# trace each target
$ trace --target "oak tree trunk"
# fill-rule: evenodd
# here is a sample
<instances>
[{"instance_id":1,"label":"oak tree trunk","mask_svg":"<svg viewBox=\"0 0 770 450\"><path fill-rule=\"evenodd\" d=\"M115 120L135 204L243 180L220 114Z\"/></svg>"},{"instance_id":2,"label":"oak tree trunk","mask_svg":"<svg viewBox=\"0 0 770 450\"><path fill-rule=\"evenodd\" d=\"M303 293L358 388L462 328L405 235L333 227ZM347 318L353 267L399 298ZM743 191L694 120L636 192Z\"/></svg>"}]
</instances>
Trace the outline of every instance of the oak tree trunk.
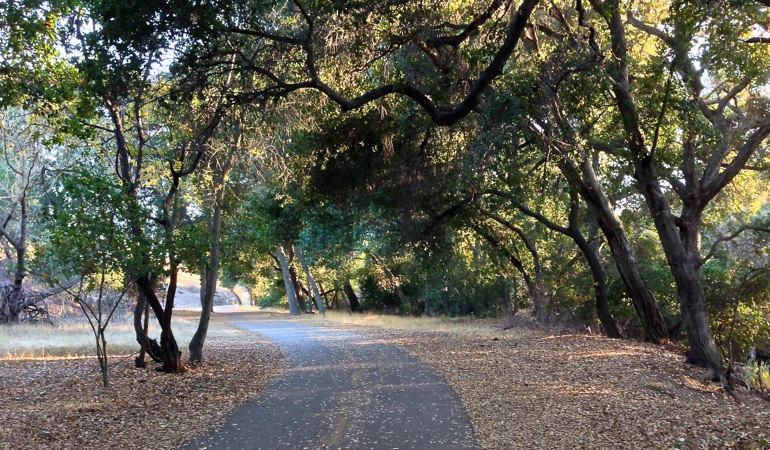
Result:
<instances>
[{"instance_id":1,"label":"oak tree trunk","mask_svg":"<svg viewBox=\"0 0 770 450\"><path fill-rule=\"evenodd\" d=\"M303 287L299 280L294 266L290 264L289 270L291 281L294 287L294 291L296 296L296 301L301 313L307 311L307 306L303 292Z\"/></svg>"},{"instance_id":2,"label":"oak tree trunk","mask_svg":"<svg viewBox=\"0 0 770 450\"><path fill-rule=\"evenodd\" d=\"M325 315L325 307L315 280L310 271L309 268L305 262L299 246L294 245L294 252L304 272L309 285L310 285L312 293L314 297L317 309L320 315Z\"/></svg>"},{"instance_id":3,"label":"oak tree trunk","mask_svg":"<svg viewBox=\"0 0 770 450\"><path fill-rule=\"evenodd\" d=\"M689 346L687 362L708 369L711 375L722 374L722 357L713 339L699 272L700 262L700 226L705 202L699 202L696 198L684 199L681 218L677 221L671 213L668 202L658 182L657 174L650 158L635 158L635 175L654 221L662 247L676 284L683 322L686 329Z\"/></svg>"},{"instance_id":4,"label":"oak tree trunk","mask_svg":"<svg viewBox=\"0 0 770 450\"><path fill-rule=\"evenodd\" d=\"M160 347L162 352L161 357L163 361L163 366L161 370L165 372L175 373L184 372L186 369L181 360L181 354L171 328L171 319L172 315L174 298L176 290L176 283L177 273L173 263L172 268L166 301L165 310L156 294L149 274L144 274L138 278L136 283L138 288L144 295L147 301L155 314L161 329L161 338Z\"/></svg>"},{"instance_id":5,"label":"oak tree trunk","mask_svg":"<svg viewBox=\"0 0 770 450\"><path fill-rule=\"evenodd\" d=\"M608 291L604 269L602 265L596 248L592 247L582 235L578 238L572 237L587 260L593 281L597 314L604 329L605 333L608 337L619 339L623 337L622 333L615 320L612 316L609 310Z\"/></svg>"},{"instance_id":6,"label":"oak tree trunk","mask_svg":"<svg viewBox=\"0 0 770 450\"><path fill-rule=\"evenodd\" d=\"M291 275L287 258L282 245L278 245L276 248L276 253L282 274L288 300L290 315L300 315L301 311L298 303L294 285Z\"/></svg>"},{"instance_id":7,"label":"oak tree trunk","mask_svg":"<svg viewBox=\"0 0 770 450\"><path fill-rule=\"evenodd\" d=\"M188 345L188 349L190 353L189 360L200 364L203 360L203 349L213 309L213 301L217 284L216 272L210 267L206 267L202 276L206 281L203 283L201 296L202 304L201 314L196 332ZM214 256L210 257L213 261Z\"/></svg>"},{"instance_id":8,"label":"oak tree trunk","mask_svg":"<svg viewBox=\"0 0 770 450\"><path fill-rule=\"evenodd\" d=\"M607 241L617 268L625 285L627 294L631 299L644 331L644 337L645 341L656 343L668 337L668 332L664 318L657 303L642 274L641 269L620 218L615 214L614 210L601 185L597 179L589 161L585 159L580 165L580 169L583 176L580 185L580 194L595 217Z\"/></svg>"},{"instance_id":9,"label":"oak tree trunk","mask_svg":"<svg viewBox=\"0 0 770 450\"><path fill-rule=\"evenodd\" d=\"M344 284L343 289L348 300L350 307L351 312L357 312L360 308L360 304L357 296L349 280L346 280Z\"/></svg>"}]
</instances>

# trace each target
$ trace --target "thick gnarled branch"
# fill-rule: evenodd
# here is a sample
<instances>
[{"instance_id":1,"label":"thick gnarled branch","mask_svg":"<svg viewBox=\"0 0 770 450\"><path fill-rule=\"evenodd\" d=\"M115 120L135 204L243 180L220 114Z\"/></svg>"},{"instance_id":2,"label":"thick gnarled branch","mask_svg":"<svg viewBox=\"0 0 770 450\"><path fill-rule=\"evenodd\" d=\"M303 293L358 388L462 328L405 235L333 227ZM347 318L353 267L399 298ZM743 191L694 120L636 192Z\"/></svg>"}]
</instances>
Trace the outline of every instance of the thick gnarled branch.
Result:
<instances>
[{"instance_id":1,"label":"thick gnarled branch","mask_svg":"<svg viewBox=\"0 0 770 450\"><path fill-rule=\"evenodd\" d=\"M425 93L415 86L402 83L393 83L381 85L353 98L348 98L323 81L318 71L313 39L314 21L298 0L294 2L308 27L303 40L266 32L231 27L224 30L231 33L242 34L299 47L305 54L305 70L310 79L305 81L293 82L281 79L277 74L263 67L257 68L252 64L249 69L269 80L287 91L309 88L320 91L335 103L339 105L343 112L358 109L371 102L395 94L405 96L416 102L436 124L448 126L456 123L476 109L481 102L487 89L497 77L503 73L505 66L510 59L519 42L528 23L531 13L540 0L524 0L510 21L505 39L487 66L479 75L463 99L454 105L445 107L439 106ZM493 4L477 19L479 27L487 14L491 15L500 6L495 6L500 0L494 0ZM467 33L473 33L473 22Z\"/></svg>"}]
</instances>

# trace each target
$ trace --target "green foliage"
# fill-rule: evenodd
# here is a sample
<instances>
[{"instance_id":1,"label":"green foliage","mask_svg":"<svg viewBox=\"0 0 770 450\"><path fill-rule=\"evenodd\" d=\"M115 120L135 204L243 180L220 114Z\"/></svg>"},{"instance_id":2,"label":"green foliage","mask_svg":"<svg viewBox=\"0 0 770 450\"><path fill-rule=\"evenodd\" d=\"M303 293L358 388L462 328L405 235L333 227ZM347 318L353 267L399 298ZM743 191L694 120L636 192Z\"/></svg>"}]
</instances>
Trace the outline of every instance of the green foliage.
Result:
<instances>
[{"instance_id":1,"label":"green foliage","mask_svg":"<svg viewBox=\"0 0 770 450\"><path fill-rule=\"evenodd\" d=\"M261 276L259 272L264 272L265 265L276 264L267 256L280 241L276 240L285 233L292 234L280 228L279 220L282 212L282 198L277 198L275 193L266 189L255 189L247 194L242 202L226 224L222 238L222 253L229 256L223 259L221 267L225 278L233 282L242 281L252 285L257 282L256 278ZM267 268L268 273L273 271Z\"/></svg>"},{"instance_id":2,"label":"green foliage","mask_svg":"<svg viewBox=\"0 0 770 450\"><path fill-rule=\"evenodd\" d=\"M177 229L174 236L174 242L177 256L188 269L189 271L196 272L206 263L206 259L210 246L210 241L208 225L204 220L196 220L185 224Z\"/></svg>"},{"instance_id":3,"label":"green foliage","mask_svg":"<svg viewBox=\"0 0 770 450\"><path fill-rule=\"evenodd\" d=\"M470 247L459 237L455 242L456 246L448 249L446 253L433 252L429 254L417 251L399 255L386 261L381 257L378 264L370 258L359 280L362 297L362 309L404 314L420 315L426 313L431 315L493 317L500 314L506 289L515 291L499 273L499 266L476 248ZM520 307L526 303L521 299L513 299ZM526 293L512 292L515 296Z\"/></svg>"},{"instance_id":4,"label":"green foliage","mask_svg":"<svg viewBox=\"0 0 770 450\"><path fill-rule=\"evenodd\" d=\"M499 9L457 43L438 43L454 39L489 7L489 1L303 1L314 22L313 35L296 4L245 0L197 2L27 1L0 4L0 105L31 104L82 134L90 128L84 118L105 113L94 105L108 97L125 124L130 164L142 163L135 186L139 205L123 187L102 175L116 160L93 158L63 178L45 201L51 231L34 244L42 262L66 275L95 273L105 263L115 275L163 265L163 249L193 269L204 264L209 237L206 223L194 213L208 203L212 169L179 191L167 235L150 217L161 218L169 165L178 171L223 85L230 86L222 122L242 112L246 118L245 148L227 185L222 252L224 278L262 286L261 303L279 304L283 288L268 253L278 244L299 244L328 292L348 281L360 286L364 309L456 315L495 316L508 292L518 306L530 306L522 275L497 251L476 243L467 230L498 215L518 226L536 245L539 261L525 249L516 233L495 224L492 229L502 246L522 261L521 270L542 282L551 309L594 322L593 285L572 243L519 216L512 202L524 204L565 225L570 197L558 165L560 158L593 158L600 183L624 219L647 282L672 325L679 314L673 279L645 204L630 179L635 173L621 116L615 105L613 74L617 61L606 24L587 3L584 16L570 2L552 2L536 12L514 57L466 120L448 129L432 126L414 101L390 95L340 116L338 105L319 93L293 92L298 86L323 85L352 98L380 85L415 88L442 108L462 99L497 50L508 27L511 4ZM733 110L745 108L749 120L767 116L768 47L746 43L768 19L768 9L757 2L632 2L622 6L636 18L676 40L672 47L626 20L630 95L661 180L681 179L684 138L691 136L695 171L705 167L714 147L732 155L743 136L725 137L701 111L701 102L711 105L744 78L751 85L729 102L724 119L737 125L746 121ZM724 343L729 323L737 323L734 338L742 348L766 330L768 283L765 276L747 276L767 268L767 241L736 240L739 247L721 250L701 269L717 338ZM729 201L767 204L759 177L718 199L703 220L704 242L712 242L754 213L744 211L731 222ZM601 255L609 277L611 312L634 326L635 313L606 249ZM690 57L705 88L695 94L680 70ZM594 224L580 213L580 232L599 240ZM308 70L306 48L296 43L308 37L316 67ZM683 205L666 184L672 212ZM760 152L749 162L761 168L768 158ZM63 60L57 42L70 52L71 64ZM205 158L216 164L213 144ZM133 134L141 118L144 137ZM62 135L48 140L55 145L68 138ZM0 179L13 175L2 166Z\"/></svg>"},{"instance_id":5,"label":"green foliage","mask_svg":"<svg viewBox=\"0 0 770 450\"><path fill-rule=\"evenodd\" d=\"M359 280L362 297L361 308L364 311L395 312L402 313L407 306L402 304L399 297L393 290L393 286L389 286L389 280L377 277L376 273L369 273Z\"/></svg>"},{"instance_id":6,"label":"green foliage","mask_svg":"<svg viewBox=\"0 0 770 450\"><path fill-rule=\"evenodd\" d=\"M766 47L746 45L745 39L756 34L756 24L764 22L770 13L757 2L742 2L738 8L734 2L721 1L717 2L695 2L683 4L682 7L673 9L668 23L675 24L680 33L677 37L683 40L683 44L699 38L703 44L700 49L699 59L702 65L707 68L715 78L736 80L748 75L767 77L766 65L769 58Z\"/></svg>"},{"instance_id":7,"label":"green foliage","mask_svg":"<svg viewBox=\"0 0 770 450\"><path fill-rule=\"evenodd\" d=\"M709 235L729 234L730 230L737 228L741 216L751 215L747 221L759 230L747 230L720 244L713 253L713 258L707 261L702 268L704 290L708 303L708 309L716 340L726 354L732 347L733 357L744 356L751 346L770 340L770 253L768 245L770 241L770 233L766 232L768 223L767 204L758 207L744 203L740 209L726 212L718 210L713 216L715 221L710 227ZM719 212L730 215L721 218Z\"/></svg>"},{"instance_id":8,"label":"green foliage","mask_svg":"<svg viewBox=\"0 0 770 450\"><path fill-rule=\"evenodd\" d=\"M88 171L75 171L60 178L56 199L51 203L50 232L46 240L40 243L40 267L53 278L91 275L99 273L103 270L114 275L132 276L140 270L161 267L161 262L148 243L138 239L132 232L132 227L137 226L140 209L130 196L126 196L122 187L114 183L111 178Z\"/></svg>"},{"instance_id":9,"label":"green foliage","mask_svg":"<svg viewBox=\"0 0 770 450\"><path fill-rule=\"evenodd\" d=\"M752 276L736 280L723 278L720 282L717 277L724 276L724 272L720 274L719 264L709 264L703 276L709 281L706 288L706 293L709 304L709 314L716 341L727 357L732 345L733 357L740 359L753 345L770 340L770 305L766 302L770 294L770 274L766 271L752 272Z\"/></svg>"},{"instance_id":10,"label":"green foliage","mask_svg":"<svg viewBox=\"0 0 770 450\"><path fill-rule=\"evenodd\" d=\"M424 260L420 271L425 280L421 294L428 310L433 314L452 316L472 315L478 317L498 316L502 310L503 299L508 281L499 275L501 269L491 260L470 248L463 245L458 240L456 250L449 254L431 261ZM515 302L521 307L523 300L514 298ZM516 297L515 287L508 287L513 291L511 295Z\"/></svg>"},{"instance_id":11,"label":"green foliage","mask_svg":"<svg viewBox=\"0 0 770 450\"><path fill-rule=\"evenodd\" d=\"M767 389L770 385L770 367L766 364L760 366L755 361L746 366L745 379L756 389ZM766 441L764 445L767 445Z\"/></svg>"},{"instance_id":12,"label":"green foliage","mask_svg":"<svg viewBox=\"0 0 770 450\"><path fill-rule=\"evenodd\" d=\"M271 307L288 309L288 300L286 294L285 287L281 278L279 277L272 277L272 281L269 285L267 290L260 295L257 305L260 307Z\"/></svg>"},{"instance_id":13,"label":"green foliage","mask_svg":"<svg viewBox=\"0 0 770 450\"><path fill-rule=\"evenodd\" d=\"M5 1L0 4L0 17L4 17L0 24L0 108L4 109L10 106L20 106L49 114L58 111L62 102L73 99L76 94L77 79L72 67L65 62L56 45L62 36L62 18L72 12L78 2L72 1L56 1L28 0L26 1Z\"/></svg>"}]
</instances>

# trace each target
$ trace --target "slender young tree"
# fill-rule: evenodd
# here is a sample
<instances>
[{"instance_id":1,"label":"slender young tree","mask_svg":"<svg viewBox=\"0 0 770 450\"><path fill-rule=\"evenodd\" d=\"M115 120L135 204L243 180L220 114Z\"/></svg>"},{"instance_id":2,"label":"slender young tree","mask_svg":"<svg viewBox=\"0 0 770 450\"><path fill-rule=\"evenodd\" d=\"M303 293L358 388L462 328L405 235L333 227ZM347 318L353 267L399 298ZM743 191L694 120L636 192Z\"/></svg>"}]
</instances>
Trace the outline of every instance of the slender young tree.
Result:
<instances>
[{"instance_id":1,"label":"slender young tree","mask_svg":"<svg viewBox=\"0 0 770 450\"><path fill-rule=\"evenodd\" d=\"M201 315L198 327L189 345L190 360L199 363L203 361L203 349L213 308L213 302L217 287L220 263L220 251L223 220L222 220L225 192L227 188L227 182L237 154L241 149L245 117L242 113L232 125L232 141L226 143L226 149L222 158L215 162L218 166L213 181L213 195L208 224L209 238L208 247L209 257L204 266L201 276L202 281L201 298Z\"/></svg>"}]
</instances>

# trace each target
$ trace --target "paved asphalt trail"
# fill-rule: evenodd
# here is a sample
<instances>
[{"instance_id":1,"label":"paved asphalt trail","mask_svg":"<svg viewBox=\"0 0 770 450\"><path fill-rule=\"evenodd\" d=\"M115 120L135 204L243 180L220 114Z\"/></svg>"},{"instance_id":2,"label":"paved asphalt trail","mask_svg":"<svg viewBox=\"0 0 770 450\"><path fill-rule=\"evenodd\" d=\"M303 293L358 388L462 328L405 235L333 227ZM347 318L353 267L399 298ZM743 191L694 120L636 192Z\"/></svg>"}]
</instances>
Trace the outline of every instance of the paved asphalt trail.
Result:
<instances>
[{"instance_id":1,"label":"paved asphalt trail","mask_svg":"<svg viewBox=\"0 0 770 450\"><path fill-rule=\"evenodd\" d=\"M296 450L308 449L413 450L477 449L469 419L462 405L443 377L415 358L394 346L377 342L352 333L305 325L283 320L238 316L231 321L237 326L263 334L277 342L289 356L290 368L258 396L256 400L237 409L220 432L209 434L184 445L183 449Z\"/></svg>"}]
</instances>

